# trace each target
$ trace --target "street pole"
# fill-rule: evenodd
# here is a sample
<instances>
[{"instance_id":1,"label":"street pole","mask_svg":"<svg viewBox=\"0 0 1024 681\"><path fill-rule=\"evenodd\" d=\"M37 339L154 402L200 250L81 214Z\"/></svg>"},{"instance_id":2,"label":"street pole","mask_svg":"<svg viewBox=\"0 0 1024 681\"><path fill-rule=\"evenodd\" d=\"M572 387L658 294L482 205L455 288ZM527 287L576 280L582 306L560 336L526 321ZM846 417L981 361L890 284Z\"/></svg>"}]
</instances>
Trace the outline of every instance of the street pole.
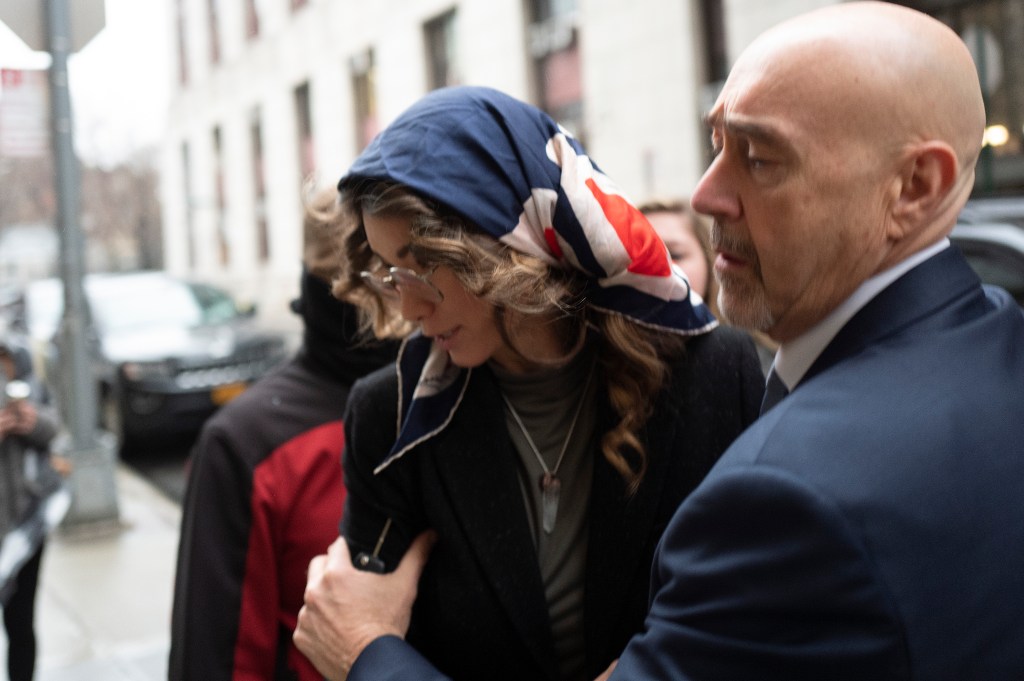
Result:
<instances>
[{"instance_id":1,"label":"street pole","mask_svg":"<svg viewBox=\"0 0 1024 681\"><path fill-rule=\"evenodd\" d=\"M85 245L78 218L80 181L78 164L73 145L73 130L67 66L71 43L71 30L67 0L46 0L46 28L52 62L49 72L51 124L57 203L57 225L60 238L60 266L64 287L64 309L58 341L63 404L61 409L70 437L69 451L63 453L71 459L73 466L69 480L73 502L63 523L67 526L117 523L119 515L114 472L116 444L98 436L97 388L91 372L86 334L85 305L83 285Z\"/></svg>"}]
</instances>

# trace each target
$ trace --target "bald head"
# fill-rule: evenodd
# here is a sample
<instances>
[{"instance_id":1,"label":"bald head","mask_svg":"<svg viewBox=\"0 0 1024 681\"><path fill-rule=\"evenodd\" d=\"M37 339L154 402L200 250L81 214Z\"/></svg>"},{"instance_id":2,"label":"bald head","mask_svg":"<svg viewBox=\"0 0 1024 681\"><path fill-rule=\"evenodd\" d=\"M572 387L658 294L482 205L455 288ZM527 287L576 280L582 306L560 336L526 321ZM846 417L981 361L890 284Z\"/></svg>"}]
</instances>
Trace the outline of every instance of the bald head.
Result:
<instances>
[{"instance_id":1,"label":"bald head","mask_svg":"<svg viewBox=\"0 0 1024 681\"><path fill-rule=\"evenodd\" d=\"M782 23L760 36L738 60L737 72L774 62L800 85L793 91L806 99L808 114L822 125L840 125L889 151L910 143L931 140L949 143L959 162L955 201L965 201L972 185L974 165L980 153L985 123L985 112L976 68L965 44L949 27L921 12L885 2L851 2L825 7Z\"/></svg>"}]
</instances>

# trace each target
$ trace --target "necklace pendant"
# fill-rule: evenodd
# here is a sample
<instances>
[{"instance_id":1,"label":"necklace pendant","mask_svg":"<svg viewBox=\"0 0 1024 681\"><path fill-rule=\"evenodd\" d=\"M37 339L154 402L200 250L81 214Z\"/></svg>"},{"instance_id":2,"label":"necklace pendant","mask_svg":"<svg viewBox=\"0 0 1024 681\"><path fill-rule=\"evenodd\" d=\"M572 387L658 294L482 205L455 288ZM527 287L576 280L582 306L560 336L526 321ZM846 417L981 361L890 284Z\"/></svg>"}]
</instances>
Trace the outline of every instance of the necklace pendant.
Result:
<instances>
[{"instance_id":1,"label":"necklace pendant","mask_svg":"<svg viewBox=\"0 0 1024 681\"><path fill-rule=\"evenodd\" d=\"M553 531L557 515L560 493L561 483L559 479L549 472L545 472L540 479L540 486L542 493L542 526L545 533L549 534Z\"/></svg>"}]
</instances>

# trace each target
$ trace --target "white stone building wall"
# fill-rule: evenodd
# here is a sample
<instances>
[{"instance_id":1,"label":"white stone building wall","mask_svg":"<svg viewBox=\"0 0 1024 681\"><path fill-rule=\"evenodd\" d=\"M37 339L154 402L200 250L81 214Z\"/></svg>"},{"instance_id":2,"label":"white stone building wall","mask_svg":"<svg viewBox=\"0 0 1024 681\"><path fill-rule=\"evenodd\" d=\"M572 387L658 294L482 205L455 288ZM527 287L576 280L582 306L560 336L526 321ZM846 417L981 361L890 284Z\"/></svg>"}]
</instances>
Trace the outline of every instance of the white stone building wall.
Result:
<instances>
[{"instance_id":1,"label":"white stone building wall","mask_svg":"<svg viewBox=\"0 0 1024 681\"><path fill-rule=\"evenodd\" d=\"M221 60L212 66L208 56L207 0L183 0L187 13L188 83L173 96L161 164L165 251L168 270L221 283L244 300L256 301L267 324L298 328L286 305L296 293L301 251L301 195L293 89L304 80L310 82L312 126L319 184L334 183L357 154L349 59L373 48L379 121L382 127L427 91L427 75L423 23L457 7L457 70L463 83L493 86L521 99L531 100L530 60L526 52L526 4L525 0L316 0L293 14L287 0L260 0L260 36L255 40L246 39L243 0L218 0ZM697 0L578 0L585 124L589 153L633 200L688 193L703 172L705 132L700 124L703 56ZM765 27L809 8L833 3L829 0L726 0L724 8L730 60ZM252 159L248 123L255 107L262 111L270 248L269 261L261 263L257 256ZM226 266L219 261L216 235L212 129L221 125L227 229L231 258ZM192 214L197 262L190 268L186 235L187 213L181 151L184 140L190 145ZM178 45L172 0L165 0L172 48ZM177 54L173 54L171 79L177 85Z\"/></svg>"}]
</instances>

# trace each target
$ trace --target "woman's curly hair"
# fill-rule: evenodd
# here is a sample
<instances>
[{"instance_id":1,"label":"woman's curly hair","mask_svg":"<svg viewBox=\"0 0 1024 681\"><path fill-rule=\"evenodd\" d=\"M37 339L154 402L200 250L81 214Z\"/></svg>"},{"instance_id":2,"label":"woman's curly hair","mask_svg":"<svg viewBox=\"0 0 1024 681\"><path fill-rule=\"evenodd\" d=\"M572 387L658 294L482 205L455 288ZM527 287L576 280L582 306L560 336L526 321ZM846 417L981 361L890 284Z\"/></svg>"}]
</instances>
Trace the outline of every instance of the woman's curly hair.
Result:
<instances>
[{"instance_id":1,"label":"woman's curly hair","mask_svg":"<svg viewBox=\"0 0 1024 681\"><path fill-rule=\"evenodd\" d=\"M363 284L360 272L379 269L383 263L370 249L362 219L363 213L386 217L401 217L410 219L410 253L422 267L446 266L470 293L492 303L497 324L504 340L513 350L529 361L541 362L517 341L516 321L526 316L543 316L553 319L567 358L581 346L589 327L598 330L598 371L619 421L601 440L602 453L623 478L630 493L636 492L647 468L647 455L639 434L653 411L654 402L669 379L668 359L684 350L682 336L646 327L618 314L596 310L586 305L587 278L582 272L550 266L536 257L519 252L484 233L454 212L423 198L404 187L388 181L366 180L348 185L342 192L340 220L335 222L342 255L339 278L334 282L333 294L359 307L363 329L379 337L403 337L414 330L414 325L402 319L397 309Z\"/></svg>"}]
</instances>

